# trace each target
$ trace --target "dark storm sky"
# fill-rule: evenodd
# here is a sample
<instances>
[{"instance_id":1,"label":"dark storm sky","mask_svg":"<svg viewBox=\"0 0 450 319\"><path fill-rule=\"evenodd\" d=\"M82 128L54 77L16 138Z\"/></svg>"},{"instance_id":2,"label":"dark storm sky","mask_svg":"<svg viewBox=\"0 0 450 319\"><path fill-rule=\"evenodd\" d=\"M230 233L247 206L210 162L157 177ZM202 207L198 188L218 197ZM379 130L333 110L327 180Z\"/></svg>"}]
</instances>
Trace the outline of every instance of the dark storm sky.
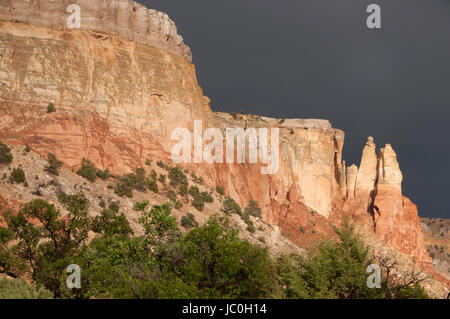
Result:
<instances>
[{"instance_id":1,"label":"dark storm sky","mask_svg":"<svg viewBox=\"0 0 450 319\"><path fill-rule=\"evenodd\" d=\"M450 196L450 53L450 0L226 0L138 0L151 8L166 12L176 23L178 30L192 50L199 81L206 95L212 98L212 109L230 112L240 108L249 113L281 118L327 118L332 125L345 131L344 158L348 164L359 163L363 146L368 136L374 136L378 147L390 142L396 151L404 177L403 192L418 205L420 216L450 218L449 200ZM379 4L382 9L382 29L370 31L366 26L366 9L369 3Z\"/></svg>"}]
</instances>

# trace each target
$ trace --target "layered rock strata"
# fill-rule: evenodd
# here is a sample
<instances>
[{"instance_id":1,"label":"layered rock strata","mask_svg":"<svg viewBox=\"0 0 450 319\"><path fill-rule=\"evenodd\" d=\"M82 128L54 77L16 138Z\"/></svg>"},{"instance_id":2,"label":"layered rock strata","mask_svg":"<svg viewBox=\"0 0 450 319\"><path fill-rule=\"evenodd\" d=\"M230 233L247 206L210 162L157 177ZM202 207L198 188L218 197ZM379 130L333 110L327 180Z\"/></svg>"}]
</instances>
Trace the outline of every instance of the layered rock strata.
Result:
<instances>
[{"instance_id":1,"label":"layered rock strata","mask_svg":"<svg viewBox=\"0 0 450 319\"><path fill-rule=\"evenodd\" d=\"M323 234L333 234L331 224L345 215L366 226L387 244L411 256L423 267L430 267L432 261L424 249L423 235L415 205L401 193L402 176L394 150L389 144L377 152L373 139L369 138L364 148L360 165L347 167L341 159L345 133L332 127L328 121L296 119L283 120L244 115L236 116L211 112L208 99L199 87L189 51L176 31L175 25L166 15L146 8L131 1L81 0L82 20L81 29L68 29L65 25L67 1L10 1L0 2L0 138L16 144L26 144L42 155L52 152L69 167L75 168L87 157L98 167L120 174L144 165L146 158L169 161L173 143L171 134L175 128L186 128L193 132L194 120L202 120L203 128L214 127L223 130L232 127L276 127L280 129L279 168L275 174L262 175L259 164L192 163L184 165L203 178L208 186L222 185L227 193L245 207L251 198L259 201L265 221L279 226L288 238L302 246L316 242ZM54 103L57 112L46 113L48 103Z\"/></svg>"}]
</instances>

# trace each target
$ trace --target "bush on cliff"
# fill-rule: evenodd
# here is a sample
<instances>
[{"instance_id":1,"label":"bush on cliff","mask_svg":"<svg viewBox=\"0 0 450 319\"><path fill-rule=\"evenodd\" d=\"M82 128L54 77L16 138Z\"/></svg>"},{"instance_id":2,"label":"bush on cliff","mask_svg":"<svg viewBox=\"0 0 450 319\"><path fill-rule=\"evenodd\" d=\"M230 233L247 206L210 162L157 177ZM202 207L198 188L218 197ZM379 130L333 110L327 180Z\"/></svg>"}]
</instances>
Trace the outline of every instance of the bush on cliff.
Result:
<instances>
[{"instance_id":1,"label":"bush on cliff","mask_svg":"<svg viewBox=\"0 0 450 319\"><path fill-rule=\"evenodd\" d=\"M51 113L56 112L56 109L53 103L49 103L47 109L47 113Z\"/></svg>"},{"instance_id":2,"label":"bush on cliff","mask_svg":"<svg viewBox=\"0 0 450 319\"><path fill-rule=\"evenodd\" d=\"M169 172L168 177L170 181L170 185L176 188L177 187L180 185L188 185L187 177L186 176L181 169L182 168L176 167L171 167L170 169L169 167Z\"/></svg>"},{"instance_id":3,"label":"bush on cliff","mask_svg":"<svg viewBox=\"0 0 450 319\"><path fill-rule=\"evenodd\" d=\"M197 227L199 226L198 222L195 220L195 216L193 214L189 213L187 213L187 215L182 217L181 220L181 225L186 229Z\"/></svg>"},{"instance_id":4,"label":"bush on cliff","mask_svg":"<svg viewBox=\"0 0 450 319\"><path fill-rule=\"evenodd\" d=\"M235 202L235 200L230 197L226 197L225 201L224 201L222 210L226 213L229 214L237 214L242 215L242 210L240 206Z\"/></svg>"},{"instance_id":5,"label":"bush on cliff","mask_svg":"<svg viewBox=\"0 0 450 319\"><path fill-rule=\"evenodd\" d=\"M216 186L216 192L220 194L220 195L224 195L224 191L225 192L223 187L221 186Z\"/></svg>"},{"instance_id":6,"label":"bush on cliff","mask_svg":"<svg viewBox=\"0 0 450 319\"><path fill-rule=\"evenodd\" d=\"M9 182L12 184L18 183L22 183L26 182L26 179L24 170L20 167L16 168L13 168L9 178Z\"/></svg>"},{"instance_id":7,"label":"bush on cliff","mask_svg":"<svg viewBox=\"0 0 450 319\"><path fill-rule=\"evenodd\" d=\"M91 182L94 182L97 176L97 170L92 162L87 159L83 158L82 161L80 169L78 169L76 173Z\"/></svg>"},{"instance_id":8,"label":"bush on cliff","mask_svg":"<svg viewBox=\"0 0 450 319\"><path fill-rule=\"evenodd\" d=\"M245 208L244 212L249 215L259 218L261 218L261 216L262 212L258 202L252 199L249 202L248 206Z\"/></svg>"},{"instance_id":9,"label":"bush on cliff","mask_svg":"<svg viewBox=\"0 0 450 319\"><path fill-rule=\"evenodd\" d=\"M50 174L58 176L59 174L59 170L62 166L63 163L57 159L55 155L51 153L48 153L47 160L48 158L48 163L45 167L44 170Z\"/></svg>"},{"instance_id":10,"label":"bush on cliff","mask_svg":"<svg viewBox=\"0 0 450 319\"><path fill-rule=\"evenodd\" d=\"M12 150L5 144L0 141L0 164L10 164L12 161L13 157L10 151Z\"/></svg>"}]
</instances>

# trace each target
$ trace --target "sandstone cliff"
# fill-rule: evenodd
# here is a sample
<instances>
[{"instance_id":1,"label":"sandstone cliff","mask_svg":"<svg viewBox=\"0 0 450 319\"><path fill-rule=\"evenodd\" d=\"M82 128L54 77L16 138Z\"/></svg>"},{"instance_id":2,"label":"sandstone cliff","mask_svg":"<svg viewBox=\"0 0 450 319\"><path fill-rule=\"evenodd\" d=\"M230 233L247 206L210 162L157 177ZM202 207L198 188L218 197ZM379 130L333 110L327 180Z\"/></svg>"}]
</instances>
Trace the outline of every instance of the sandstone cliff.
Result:
<instances>
[{"instance_id":1,"label":"sandstone cliff","mask_svg":"<svg viewBox=\"0 0 450 319\"><path fill-rule=\"evenodd\" d=\"M373 139L369 138L364 148L360 165L347 167L341 159L345 133L332 127L328 121L295 119L283 120L244 115L235 117L222 113L213 113L197 81L189 50L176 32L175 26L167 16L127 0L109 1L78 1L82 11L81 29L66 29L65 24L67 1L30 1L8 1L0 3L0 138L16 144L26 144L42 155L52 152L70 168L78 167L82 158L89 158L99 167L120 174L143 165L147 158L169 160L173 143L169 137L175 128L184 127L192 131L194 120L202 120L204 127L216 127L223 130L228 127L278 127L280 131L280 166L276 174L262 176L259 164L189 164L189 169L202 176L208 186L222 185L227 193L245 206L251 198L260 202L265 222L279 226L286 236L301 246L307 246L324 234L333 234L331 223L337 223L346 214L367 228L388 245L413 257L418 265L432 271L431 259L425 249L423 235L416 206L401 193L402 176L394 150L389 144L377 152ZM48 103L54 103L57 113L46 114Z\"/></svg>"}]
</instances>

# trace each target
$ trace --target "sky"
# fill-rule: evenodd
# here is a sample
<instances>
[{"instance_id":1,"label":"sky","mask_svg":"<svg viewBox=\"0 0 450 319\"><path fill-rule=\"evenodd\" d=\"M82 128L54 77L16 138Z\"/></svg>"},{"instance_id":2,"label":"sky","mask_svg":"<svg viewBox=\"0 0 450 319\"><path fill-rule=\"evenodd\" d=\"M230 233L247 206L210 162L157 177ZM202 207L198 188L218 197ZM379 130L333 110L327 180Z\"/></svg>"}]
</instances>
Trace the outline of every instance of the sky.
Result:
<instances>
[{"instance_id":1,"label":"sky","mask_svg":"<svg viewBox=\"0 0 450 319\"><path fill-rule=\"evenodd\" d=\"M210 97L212 110L230 112L242 109L248 113L280 118L317 118L329 120L335 128L342 129L346 134L343 157L349 167L353 162L359 166L362 149L368 136L373 136L379 148L390 142L396 152L403 175L403 193L419 207L419 216L450 218L448 199L450 195L450 26L450 0L258 0L137 0L150 8L165 12L175 21L179 33L191 48L199 82L206 96ZM381 7L381 29L368 29L366 7L373 2Z\"/></svg>"}]
</instances>

